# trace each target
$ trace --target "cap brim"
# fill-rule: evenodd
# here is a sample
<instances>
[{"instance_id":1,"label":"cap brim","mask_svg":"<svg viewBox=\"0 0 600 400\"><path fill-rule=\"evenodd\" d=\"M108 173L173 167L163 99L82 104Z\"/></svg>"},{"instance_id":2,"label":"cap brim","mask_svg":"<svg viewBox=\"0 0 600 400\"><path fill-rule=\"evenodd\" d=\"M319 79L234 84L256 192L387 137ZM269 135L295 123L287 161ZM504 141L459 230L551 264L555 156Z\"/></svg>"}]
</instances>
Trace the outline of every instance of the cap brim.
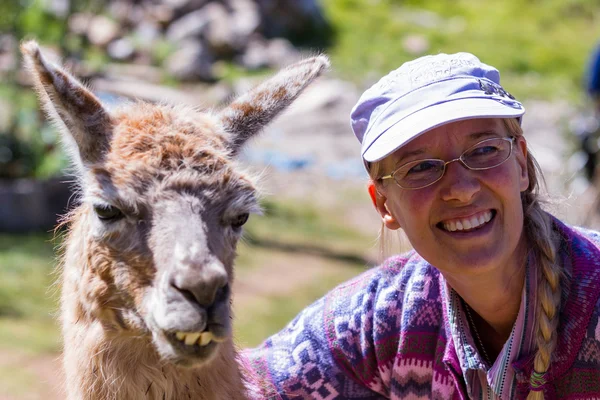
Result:
<instances>
[{"instance_id":1,"label":"cap brim","mask_svg":"<svg viewBox=\"0 0 600 400\"><path fill-rule=\"evenodd\" d=\"M363 154L363 159L367 162L379 161L395 151L402 146L418 136L439 126L452 122L476 118L517 118L522 116L525 111L523 107L515 108L501 103L495 99L475 98L467 98L434 105L419 111L405 118L393 125L376 139L366 150Z\"/></svg>"}]
</instances>

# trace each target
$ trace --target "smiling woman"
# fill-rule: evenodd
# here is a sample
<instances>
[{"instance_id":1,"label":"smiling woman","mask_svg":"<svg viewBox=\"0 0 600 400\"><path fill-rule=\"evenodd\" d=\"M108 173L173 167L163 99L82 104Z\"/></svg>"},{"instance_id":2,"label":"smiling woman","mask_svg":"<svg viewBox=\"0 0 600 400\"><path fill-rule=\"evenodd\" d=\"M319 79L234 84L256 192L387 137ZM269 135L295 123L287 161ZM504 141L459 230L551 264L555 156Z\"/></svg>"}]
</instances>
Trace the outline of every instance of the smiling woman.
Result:
<instances>
[{"instance_id":1,"label":"smiling woman","mask_svg":"<svg viewBox=\"0 0 600 400\"><path fill-rule=\"evenodd\" d=\"M392 257L376 268L340 286L302 312L293 322L257 349L246 351L246 356L282 398L375 399L435 398L512 399L598 398L600 394L600 331L596 328L600 317L600 234L566 225L541 209L538 193L539 169L529 150L520 124L525 108L501 86L499 72L469 53L423 57L405 64L380 80L364 93L351 113L353 131L362 145L362 158L370 176L369 193L382 221L382 231L402 229L415 249L408 253Z\"/></svg>"}]
</instances>

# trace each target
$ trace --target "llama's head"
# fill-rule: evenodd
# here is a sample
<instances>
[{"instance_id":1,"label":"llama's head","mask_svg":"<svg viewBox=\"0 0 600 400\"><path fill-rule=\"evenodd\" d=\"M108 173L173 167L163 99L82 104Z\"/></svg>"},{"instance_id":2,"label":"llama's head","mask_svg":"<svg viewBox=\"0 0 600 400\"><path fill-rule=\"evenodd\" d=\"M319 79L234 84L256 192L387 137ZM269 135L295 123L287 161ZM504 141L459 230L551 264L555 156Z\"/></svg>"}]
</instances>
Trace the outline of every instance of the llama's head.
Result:
<instances>
[{"instance_id":1,"label":"llama's head","mask_svg":"<svg viewBox=\"0 0 600 400\"><path fill-rule=\"evenodd\" d=\"M45 109L63 133L63 139L75 164L80 184L82 203L77 212L77 221L84 235L76 239L79 243L78 268L70 268L64 272L78 282L80 309L72 320L83 318L98 321L114 334L149 338L163 359L184 365L197 365L209 359L222 342L230 339L230 291L236 245L247 217L258 209L256 191L251 179L236 164L235 158L245 142L291 102L329 64L325 56L308 59L286 69L216 113L199 112L190 108L134 103L110 113L96 97L63 69L46 61L33 41L21 47Z\"/></svg>"}]
</instances>

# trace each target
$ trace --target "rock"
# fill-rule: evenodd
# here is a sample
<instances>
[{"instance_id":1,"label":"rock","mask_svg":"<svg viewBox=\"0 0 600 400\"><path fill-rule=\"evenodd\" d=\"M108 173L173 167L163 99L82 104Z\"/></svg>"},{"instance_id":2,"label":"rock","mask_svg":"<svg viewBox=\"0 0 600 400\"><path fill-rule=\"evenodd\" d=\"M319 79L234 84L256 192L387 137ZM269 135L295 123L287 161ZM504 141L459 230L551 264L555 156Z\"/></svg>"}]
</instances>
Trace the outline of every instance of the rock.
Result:
<instances>
[{"instance_id":1,"label":"rock","mask_svg":"<svg viewBox=\"0 0 600 400\"><path fill-rule=\"evenodd\" d=\"M281 38L276 38L268 41L267 50L267 54L269 62L269 66L275 68L281 68L299 60L301 57L300 53L287 39Z\"/></svg>"},{"instance_id":2,"label":"rock","mask_svg":"<svg viewBox=\"0 0 600 400\"><path fill-rule=\"evenodd\" d=\"M107 8L109 15L115 20L124 25L128 25L130 21L129 19L132 14L135 7L133 4L127 1L111 1Z\"/></svg>"},{"instance_id":3,"label":"rock","mask_svg":"<svg viewBox=\"0 0 600 400\"><path fill-rule=\"evenodd\" d=\"M114 21L102 15L92 17L87 32L87 36L91 43L97 46L103 47L118 37L120 29L120 26Z\"/></svg>"},{"instance_id":4,"label":"rock","mask_svg":"<svg viewBox=\"0 0 600 400\"><path fill-rule=\"evenodd\" d=\"M296 36L303 35L309 35L315 31L322 31L328 27L328 24L322 13L317 0L254 0L260 10L262 23L261 28L262 32L268 37Z\"/></svg>"},{"instance_id":5,"label":"rock","mask_svg":"<svg viewBox=\"0 0 600 400\"><path fill-rule=\"evenodd\" d=\"M233 22L233 18L222 3L208 3L202 10L208 22L204 35L205 42L215 55L222 57L226 57L231 56L234 52L242 49L245 44L245 38L241 38L236 34Z\"/></svg>"},{"instance_id":6,"label":"rock","mask_svg":"<svg viewBox=\"0 0 600 400\"><path fill-rule=\"evenodd\" d=\"M168 72L173 76L178 79L186 81L194 80L213 81L215 80L212 64L214 60L212 53L201 42L190 40L180 42L180 48L165 61L165 66Z\"/></svg>"},{"instance_id":7,"label":"rock","mask_svg":"<svg viewBox=\"0 0 600 400\"><path fill-rule=\"evenodd\" d=\"M70 31L78 35L85 35L87 32L91 21L94 16L90 13L75 13L68 19L68 26Z\"/></svg>"},{"instance_id":8,"label":"rock","mask_svg":"<svg viewBox=\"0 0 600 400\"><path fill-rule=\"evenodd\" d=\"M247 45L243 53L236 60L240 65L252 70L269 67L272 68L281 68L290 64L300 59L300 54L288 40L282 38L266 40L260 35L254 35Z\"/></svg>"},{"instance_id":9,"label":"rock","mask_svg":"<svg viewBox=\"0 0 600 400\"><path fill-rule=\"evenodd\" d=\"M200 9L210 2L215 0L162 0L161 3L173 9L174 13L174 19L178 19L183 16L187 14L195 11Z\"/></svg>"},{"instance_id":10,"label":"rock","mask_svg":"<svg viewBox=\"0 0 600 400\"><path fill-rule=\"evenodd\" d=\"M145 8L147 18L149 17L154 21L163 26L165 26L171 22L174 18L175 14L173 8L165 4L147 4Z\"/></svg>"},{"instance_id":11,"label":"rock","mask_svg":"<svg viewBox=\"0 0 600 400\"><path fill-rule=\"evenodd\" d=\"M248 69L253 70L269 67L270 63L270 58L268 52L268 45L266 40L260 36L257 36L250 40L243 53L236 59L237 63Z\"/></svg>"},{"instance_id":12,"label":"rock","mask_svg":"<svg viewBox=\"0 0 600 400\"><path fill-rule=\"evenodd\" d=\"M161 36L161 29L159 25L155 21L145 18L136 26L134 33L136 40L136 44L142 49L147 51L151 49L153 45Z\"/></svg>"},{"instance_id":13,"label":"rock","mask_svg":"<svg viewBox=\"0 0 600 400\"><path fill-rule=\"evenodd\" d=\"M236 35L240 36L247 37L256 32L260 25L261 21L260 12L258 6L253 2L249 0L230 0L231 8L233 12L232 15L233 19L232 24Z\"/></svg>"},{"instance_id":14,"label":"rock","mask_svg":"<svg viewBox=\"0 0 600 400\"><path fill-rule=\"evenodd\" d=\"M134 63L108 63L103 70L105 78L112 79L133 80L146 82L159 83L163 77L163 73L162 69L154 66L136 64Z\"/></svg>"},{"instance_id":15,"label":"rock","mask_svg":"<svg viewBox=\"0 0 600 400\"><path fill-rule=\"evenodd\" d=\"M166 38L174 43L186 39L200 36L205 30L209 21L204 9L200 9L187 14L171 23L166 32Z\"/></svg>"},{"instance_id":16,"label":"rock","mask_svg":"<svg viewBox=\"0 0 600 400\"><path fill-rule=\"evenodd\" d=\"M402 43L404 50L409 54L416 56L421 55L425 53L429 50L430 46L428 39L423 35L416 34L412 34L404 37Z\"/></svg>"},{"instance_id":17,"label":"rock","mask_svg":"<svg viewBox=\"0 0 600 400\"><path fill-rule=\"evenodd\" d=\"M174 8L182 8L191 3L191 0L163 0L163 3L168 6Z\"/></svg>"},{"instance_id":18,"label":"rock","mask_svg":"<svg viewBox=\"0 0 600 400\"><path fill-rule=\"evenodd\" d=\"M111 58L116 60L123 61L131 59L135 53L135 48L131 40L127 38L122 38L114 41L109 44L107 48L107 52Z\"/></svg>"},{"instance_id":19,"label":"rock","mask_svg":"<svg viewBox=\"0 0 600 400\"><path fill-rule=\"evenodd\" d=\"M68 14L69 10L70 0L53 0L49 1L42 2L42 3L46 10L52 14L60 18L65 18Z\"/></svg>"},{"instance_id":20,"label":"rock","mask_svg":"<svg viewBox=\"0 0 600 400\"><path fill-rule=\"evenodd\" d=\"M17 59L16 55L17 43L16 39L12 35L4 34L0 36L0 72L7 72L13 70L17 68Z\"/></svg>"}]
</instances>

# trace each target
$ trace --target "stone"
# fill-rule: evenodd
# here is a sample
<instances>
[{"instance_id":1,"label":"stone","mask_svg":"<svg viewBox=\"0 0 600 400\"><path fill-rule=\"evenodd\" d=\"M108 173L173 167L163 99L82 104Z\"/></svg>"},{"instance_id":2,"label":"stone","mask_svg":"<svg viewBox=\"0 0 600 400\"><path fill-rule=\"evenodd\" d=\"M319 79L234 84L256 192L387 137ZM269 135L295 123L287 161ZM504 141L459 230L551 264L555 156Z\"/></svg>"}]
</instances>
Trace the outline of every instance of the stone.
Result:
<instances>
[{"instance_id":1,"label":"stone","mask_svg":"<svg viewBox=\"0 0 600 400\"><path fill-rule=\"evenodd\" d=\"M113 1L107 6L107 10L110 17L122 24L127 24L131 21L129 19L132 13L135 6L131 3L127 1L124 1Z\"/></svg>"},{"instance_id":2,"label":"stone","mask_svg":"<svg viewBox=\"0 0 600 400\"><path fill-rule=\"evenodd\" d=\"M242 54L236 58L237 63L250 70L255 70L268 67L270 65L270 61L268 53L268 45L266 40L260 36L257 36L250 40Z\"/></svg>"},{"instance_id":3,"label":"stone","mask_svg":"<svg viewBox=\"0 0 600 400\"><path fill-rule=\"evenodd\" d=\"M202 10L208 22L204 35L205 42L217 57L226 57L230 56L237 51L242 50L246 43L243 38L240 42L240 38L236 33L232 16L224 5L220 3L208 3Z\"/></svg>"},{"instance_id":4,"label":"stone","mask_svg":"<svg viewBox=\"0 0 600 400\"><path fill-rule=\"evenodd\" d=\"M249 0L230 0L233 20L232 23L236 35L246 37L257 31L261 23L261 18L258 6L253 2Z\"/></svg>"},{"instance_id":5,"label":"stone","mask_svg":"<svg viewBox=\"0 0 600 400\"><path fill-rule=\"evenodd\" d=\"M83 35L87 34L88 28L93 17L93 14L89 13L73 13L68 20L68 25L70 32L74 33L78 35Z\"/></svg>"},{"instance_id":6,"label":"stone","mask_svg":"<svg viewBox=\"0 0 600 400\"><path fill-rule=\"evenodd\" d=\"M253 35L241 55L236 58L237 62L246 68L253 70L264 68L282 68L300 59L301 55L287 39L281 38L267 40L259 35Z\"/></svg>"},{"instance_id":7,"label":"stone","mask_svg":"<svg viewBox=\"0 0 600 400\"><path fill-rule=\"evenodd\" d=\"M96 15L91 20L87 32L87 36L91 43L97 46L103 47L118 37L120 29L119 24L105 16L101 15Z\"/></svg>"},{"instance_id":8,"label":"stone","mask_svg":"<svg viewBox=\"0 0 600 400\"><path fill-rule=\"evenodd\" d=\"M167 5L163 4L149 4L145 6L146 15L159 24L165 26L171 22L174 18L175 13L173 8Z\"/></svg>"},{"instance_id":9,"label":"stone","mask_svg":"<svg viewBox=\"0 0 600 400\"><path fill-rule=\"evenodd\" d=\"M134 56L135 52L135 47L131 40L127 38L122 38L114 41L109 44L107 48L107 52L109 56L113 59L121 61L129 60Z\"/></svg>"},{"instance_id":10,"label":"stone","mask_svg":"<svg viewBox=\"0 0 600 400\"><path fill-rule=\"evenodd\" d=\"M17 56L16 58L17 41L12 35L4 34L0 36L0 72L8 72L17 68Z\"/></svg>"},{"instance_id":11,"label":"stone","mask_svg":"<svg viewBox=\"0 0 600 400\"><path fill-rule=\"evenodd\" d=\"M181 80L186 81L202 80L203 81L215 81L212 65L214 57L210 51L200 41L187 40L180 43L180 48L167 58L164 65L169 73L174 77Z\"/></svg>"},{"instance_id":12,"label":"stone","mask_svg":"<svg viewBox=\"0 0 600 400\"><path fill-rule=\"evenodd\" d=\"M299 60L301 56L300 52L293 46L291 42L284 38L276 38L268 41L267 48L267 55L269 66L273 68L281 68Z\"/></svg>"},{"instance_id":13,"label":"stone","mask_svg":"<svg viewBox=\"0 0 600 400\"><path fill-rule=\"evenodd\" d=\"M153 45L161 36L161 29L157 22L146 18L144 18L136 27L134 31L134 35L137 45L141 48L146 50L150 50Z\"/></svg>"},{"instance_id":14,"label":"stone","mask_svg":"<svg viewBox=\"0 0 600 400\"><path fill-rule=\"evenodd\" d=\"M323 15L320 6L316 0L255 0L260 12L262 23L261 28L263 33L270 38L283 36L309 34L315 30L321 31L328 26L327 21Z\"/></svg>"},{"instance_id":15,"label":"stone","mask_svg":"<svg viewBox=\"0 0 600 400\"><path fill-rule=\"evenodd\" d=\"M209 21L204 9L200 9L189 13L174 21L170 24L166 32L166 38L173 42L178 42L182 40L195 37L199 37L205 30Z\"/></svg>"},{"instance_id":16,"label":"stone","mask_svg":"<svg viewBox=\"0 0 600 400\"><path fill-rule=\"evenodd\" d=\"M43 2L42 3L47 11L56 16L60 18L64 18L68 15L70 3L70 0L52 0Z\"/></svg>"}]
</instances>

